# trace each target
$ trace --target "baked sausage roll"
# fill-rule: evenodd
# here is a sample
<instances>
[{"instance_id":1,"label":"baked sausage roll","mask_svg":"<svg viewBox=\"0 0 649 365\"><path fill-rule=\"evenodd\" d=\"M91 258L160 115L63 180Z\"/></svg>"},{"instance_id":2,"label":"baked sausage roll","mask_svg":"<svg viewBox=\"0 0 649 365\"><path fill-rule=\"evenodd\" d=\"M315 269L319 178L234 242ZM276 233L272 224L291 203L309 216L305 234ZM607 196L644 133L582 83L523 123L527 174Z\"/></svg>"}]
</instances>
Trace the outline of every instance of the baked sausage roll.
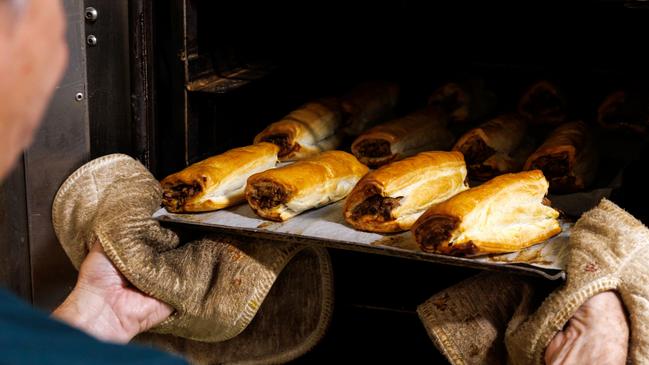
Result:
<instances>
[{"instance_id":1,"label":"baked sausage roll","mask_svg":"<svg viewBox=\"0 0 649 365\"><path fill-rule=\"evenodd\" d=\"M619 90L608 96L598 108L597 121L602 127L610 129L623 129L630 130L637 133L646 133L649 126L649 96L645 93L637 93L623 90Z\"/></svg>"},{"instance_id":2,"label":"baked sausage roll","mask_svg":"<svg viewBox=\"0 0 649 365\"><path fill-rule=\"evenodd\" d=\"M344 213L345 220L356 229L367 231L388 233L408 230L416 220L427 208L436 203L443 201L460 192L469 188L465 183L467 172L462 154L458 152L423 152L416 155L384 166L365 175L354 188L345 202Z\"/></svg>"},{"instance_id":3,"label":"baked sausage roll","mask_svg":"<svg viewBox=\"0 0 649 365\"><path fill-rule=\"evenodd\" d=\"M327 151L308 159L296 162L286 166L262 172L251 176L248 180L245 193L249 205L256 214L263 218L276 221L284 221L307 210L320 207L342 199L346 197L363 175L367 174L368 168L362 164L351 154L340 151Z\"/></svg>"},{"instance_id":4,"label":"baked sausage roll","mask_svg":"<svg viewBox=\"0 0 649 365\"><path fill-rule=\"evenodd\" d=\"M543 80L531 85L523 94L518 105L518 112L534 123L539 124L549 124L554 125L559 124L565 121L567 116L566 105L566 101L564 96L557 86L548 81Z\"/></svg>"},{"instance_id":5,"label":"baked sausage roll","mask_svg":"<svg viewBox=\"0 0 649 365\"><path fill-rule=\"evenodd\" d=\"M279 157L280 161L287 161L298 160L313 156L323 151L337 148L340 144L342 139L339 132L342 126L342 111L338 100L331 98L308 103L290 113L279 121L271 124L255 137L254 142L272 142L280 147Z\"/></svg>"},{"instance_id":6,"label":"baked sausage roll","mask_svg":"<svg viewBox=\"0 0 649 365\"><path fill-rule=\"evenodd\" d=\"M463 123L473 121L482 118L491 113L496 105L496 98L495 94L486 88L484 81L480 80L472 80L463 82L450 82L443 85L433 92L429 98L428 103L441 108L449 114L449 121L452 123Z\"/></svg>"},{"instance_id":7,"label":"baked sausage roll","mask_svg":"<svg viewBox=\"0 0 649 365\"><path fill-rule=\"evenodd\" d=\"M544 142L527 160L525 164L525 170L532 170L537 169L542 170L550 183L550 191L557 193L566 193L581 190L589 186L594 179L597 169L597 158L592 135L585 123L578 121L564 124L555 129Z\"/></svg>"},{"instance_id":8,"label":"baked sausage roll","mask_svg":"<svg viewBox=\"0 0 649 365\"><path fill-rule=\"evenodd\" d=\"M383 121L392 116L398 101L400 88L396 83L374 81L376 82L366 82L354 88L342 98L341 106L344 114L345 126L344 130L346 134L356 136L375 123Z\"/></svg>"},{"instance_id":9,"label":"baked sausage roll","mask_svg":"<svg viewBox=\"0 0 649 365\"><path fill-rule=\"evenodd\" d=\"M429 106L405 116L379 125L361 134L352 144L352 153L363 163L371 167L377 167L423 151L432 150L448 150L452 145L454 138L452 134L447 128L447 115L438 107Z\"/></svg>"},{"instance_id":10,"label":"baked sausage roll","mask_svg":"<svg viewBox=\"0 0 649 365\"><path fill-rule=\"evenodd\" d=\"M526 137L527 124L525 118L517 114L507 114L494 118L467 132L458 141L452 149L463 153L468 168L469 176L473 179L484 181L505 173L520 171L528 156L521 157L516 153L523 144ZM531 148L527 148L528 155L532 152Z\"/></svg>"},{"instance_id":11,"label":"baked sausage roll","mask_svg":"<svg viewBox=\"0 0 649 365\"><path fill-rule=\"evenodd\" d=\"M216 210L237 204L244 201L244 191L248 177L256 173L273 168L276 164L279 147L270 143L263 142L254 145L233 149L221 154L196 163L163 179L161 183L163 190L163 204L169 212L202 212Z\"/></svg>"},{"instance_id":12,"label":"baked sausage roll","mask_svg":"<svg viewBox=\"0 0 649 365\"><path fill-rule=\"evenodd\" d=\"M479 186L460 193L451 198L428 209L415 223L412 228L412 233L423 251L462 256L501 253L517 251L544 241L562 231L558 220L559 212L544 204L549 185L540 170L534 170L499 176Z\"/></svg>"}]
</instances>

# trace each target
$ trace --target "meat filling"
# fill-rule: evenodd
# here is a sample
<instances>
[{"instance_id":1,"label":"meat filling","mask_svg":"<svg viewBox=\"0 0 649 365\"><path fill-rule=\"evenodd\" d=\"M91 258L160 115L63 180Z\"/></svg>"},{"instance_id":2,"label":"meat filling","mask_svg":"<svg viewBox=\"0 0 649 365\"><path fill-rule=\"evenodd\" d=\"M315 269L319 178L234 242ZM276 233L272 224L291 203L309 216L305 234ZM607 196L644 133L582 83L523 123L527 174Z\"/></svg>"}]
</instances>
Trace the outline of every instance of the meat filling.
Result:
<instances>
[{"instance_id":1,"label":"meat filling","mask_svg":"<svg viewBox=\"0 0 649 365\"><path fill-rule=\"evenodd\" d=\"M533 92L523 109L532 115L543 116L560 116L563 112L563 103L556 95L549 90L544 89Z\"/></svg>"},{"instance_id":2,"label":"meat filling","mask_svg":"<svg viewBox=\"0 0 649 365\"><path fill-rule=\"evenodd\" d=\"M448 242L451 237L452 231L459 225L459 220L453 217L444 215L432 215L416 227L414 232L416 239L424 252L446 252L446 249L442 250L439 249L440 246L446 244L451 244Z\"/></svg>"},{"instance_id":3,"label":"meat filling","mask_svg":"<svg viewBox=\"0 0 649 365\"><path fill-rule=\"evenodd\" d=\"M369 197L364 201L353 208L352 215L352 219L357 220L364 216L370 216L374 219L383 222L390 221L394 219L391 214L392 210L399 206L399 202L402 197L395 198L385 197L377 194Z\"/></svg>"},{"instance_id":4,"label":"meat filling","mask_svg":"<svg viewBox=\"0 0 649 365\"><path fill-rule=\"evenodd\" d=\"M540 157L532 163L532 169L538 169L542 171L547 178L554 178L563 177L570 174L570 165L568 153L563 153L553 154Z\"/></svg>"},{"instance_id":5,"label":"meat filling","mask_svg":"<svg viewBox=\"0 0 649 365\"><path fill-rule=\"evenodd\" d=\"M575 189L575 177L570 168L570 163L568 154L564 152L540 157L533 162L531 166L532 169L540 169L548 180L552 191L557 192L568 192Z\"/></svg>"},{"instance_id":6,"label":"meat filling","mask_svg":"<svg viewBox=\"0 0 649 365\"><path fill-rule=\"evenodd\" d=\"M296 149L297 145L291 144L289 136L286 134L273 134L275 135L270 135L263 138L262 137L262 141L272 143L280 147L280 150L278 154L279 157L283 157L289 154Z\"/></svg>"},{"instance_id":7,"label":"meat filling","mask_svg":"<svg viewBox=\"0 0 649 365\"><path fill-rule=\"evenodd\" d=\"M430 105L434 105L440 107L447 112L451 113L462 107L463 103L460 98L460 91L454 89L451 93L438 95L432 97L430 101Z\"/></svg>"},{"instance_id":8,"label":"meat filling","mask_svg":"<svg viewBox=\"0 0 649 365\"><path fill-rule=\"evenodd\" d=\"M359 143L358 150L359 154L364 157L373 158L384 157L392 155L390 143L388 141L379 139L368 139Z\"/></svg>"},{"instance_id":9,"label":"meat filling","mask_svg":"<svg viewBox=\"0 0 649 365\"><path fill-rule=\"evenodd\" d=\"M174 210L180 210L184 205L187 199L189 199L202 192L202 187L197 183L192 185L188 184L179 184L165 190L163 196L163 204L167 207Z\"/></svg>"},{"instance_id":10,"label":"meat filling","mask_svg":"<svg viewBox=\"0 0 649 365\"><path fill-rule=\"evenodd\" d=\"M480 164L474 165L469 165L468 170L469 170L469 174L471 178L479 181L486 181L492 178L501 174L502 172L492 166Z\"/></svg>"},{"instance_id":11,"label":"meat filling","mask_svg":"<svg viewBox=\"0 0 649 365\"><path fill-rule=\"evenodd\" d=\"M260 183L254 185L251 198L255 206L262 209L269 209L284 203L288 202L288 194L283 188L279 187L274 184L270 183Z\"/></svg>"},{"instance_id":12,"label":"meat filling","mask_svg":"<svg viewBox=\"0 0 649 365\"><path fill-rule=\"evenodd\" d=\"M477 164L481 164L495 153L495 150L487 145L482 139L478 137L474 137L462 145L461 149L467 164L472 165Z\"/></svg>"},{"instance_id":13,"label":"meat filling","mask_svg":"<svg viewBox=\"0 0 649 365\"><path fill-rule=\"evenodd\" d=\"M625 107L623 103L618 103L614 105L611 105L605 113L602 118L602 122L609 125L615 125L619 124L624 125L645 125L649 119L649 114L631 110L629 109L631 108Z\"/></svg>"}]
</instances>

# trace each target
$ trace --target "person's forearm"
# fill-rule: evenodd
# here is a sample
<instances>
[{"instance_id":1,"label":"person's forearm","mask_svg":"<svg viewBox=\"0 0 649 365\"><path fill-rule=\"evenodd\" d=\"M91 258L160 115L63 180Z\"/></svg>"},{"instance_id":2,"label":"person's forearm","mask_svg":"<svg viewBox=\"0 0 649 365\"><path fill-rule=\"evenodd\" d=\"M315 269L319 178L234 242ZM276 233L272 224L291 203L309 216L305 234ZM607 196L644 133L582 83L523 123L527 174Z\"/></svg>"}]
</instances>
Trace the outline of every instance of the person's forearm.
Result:
<instances>
[{"instance_id":1,"label":"person's forearm","mask_svg":"<svg viewBox=\"0 0 649 365\"><path fill-rule=\"evenodd\" d=\"M116 316L111 307L105 300L101 294L96 293L80 288L76 287L62 304L53 311L52 316L68 324L81 330L94 337L104 341L119 343L128 343L137 333L136 326L126 323L121 323L120 319Z\"/></svg>"}]
</instances>

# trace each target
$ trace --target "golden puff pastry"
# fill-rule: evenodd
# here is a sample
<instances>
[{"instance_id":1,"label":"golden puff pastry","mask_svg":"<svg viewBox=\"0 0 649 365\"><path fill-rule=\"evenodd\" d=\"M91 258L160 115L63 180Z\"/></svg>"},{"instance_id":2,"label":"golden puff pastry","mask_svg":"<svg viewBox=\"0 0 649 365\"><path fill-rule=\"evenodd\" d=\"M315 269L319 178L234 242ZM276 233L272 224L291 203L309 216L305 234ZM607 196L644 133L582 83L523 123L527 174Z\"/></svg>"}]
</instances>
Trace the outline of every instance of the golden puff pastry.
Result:
<instances>
[{"instance_id":1,"label":"golden puff pastry","mask_svg":"<svg viewBox=\"0 0 649 365\"><path fill-rule=\"evenodd\" d=\"M565 121L567 116L566 103L565 97L556 85L546 80L542 80L530 86L524 93L519 101L518 108L518 112L529 119L532 122L538 124L547 124L554 125L559 124Z\"/></svg>"},{"instance_id":2,"label":"golden puff pastry","mask_svg":"<svg viewBox=\"0 0 649 365\"><path fill-rule=\"evenodd\" d=\"M603 127L609 129L620 129L629 130L638 133L646 133L649 127L649 96L645 93L641 93L624 90L618 90L607 97L598 108L597 121Z\"/></svg>"},{"instance_id":3,"label":"golden puff pastry","mask_svg":"<svg viewBox=\"0 0 649 365\"><path fill-rule=\"evenodd\" d=\"M345 125L344 132L349 135L354 136L359 134L367 128L392 116L398 101L400 89L399 85L395 83L379 81L362 83L354 88L342 98L341 105L344 113Z\"/></svg>"},{"instance_id":4,"label":"golden puff pastry","mask_svg":"<svg viewBox=\"0 0 649 365\"><path fill-rule=\"evenodd\" d=\"M368 172L368 168L362 164L351 154L340 151L327 151L308 159L296 162L292 164L253 175L248 180L245 193L247 201L254 212L261 217L276 221L284 221L309 209L320 207L345 198L361 178Z\"/></svg>"},{"instance_id":5,"label":"golden puff pastry","mask_svg":"<svg viewBox=\"0 0 649 365\"><path fill-rule=\"evenodd\" d=\"M170 212L201 212L217 210L237 204L244 201L244 191L248 177L256 173L273 168L276 164L279 147L270 143L263 142L254 145L233 149L219 155L203 160L167 177L160 182L164 191L163 204Z\"/></svg>"},{"instance_id":6,"label":"golden puff pastry","mask_svg":"<svg viewBox=\"0 0 649 365\"><path fill-rule=\"evenodd\" d=\"M458 152L423 152L414 156L389 164L369 173L359 181L345 202L344 213L345 220L356 229L367 231L388 233L408 230L417 219L427 208L436 203L443 201L468 188L465 182L467 171L462 154Z\"/></svg>"},{"instance_id":7,"label":"golden puff pastry","mask_svg":"<svg viewBox=\"0 0 649 365\"><path fill-rule=\"evenodd\" d=\"M428 103L441 108L449 115L449 119L451 123L465 123L479 119L491 113L496 105L496 98L495 94L487 89L484 80L470 80L462 82L450 82L443 85L434 91L429 98Z\"/></svg>"},{"instance_id":8,"label":"golden puff pastry","mask_svg":"<svg viewBox=\"0 0 649 365\"><path fill-rule=\"evenodd\" d=\"M342 126L342 111L339 100L330 98L308 103L290 113L279 121L271 124L255 137L254 142L272 142L280 147L279 157L280 161L290 161L304 159L315 155L323 151L335 149L341 142L340 130Z\"/></svg>"},{"instance_id":9,"label":"golden puff pastry","mask_svg":"<svg viewBox=\"0 0 649 365\"><path fill-rule=\"evenodd\" d=\"M466 162L470 177L477 180L484 181L505 173L520 171L533 148L531 143L524 143L526 138L527 123L525 118L517 114L506 114L492 119L475 128L470 130L461 137L452 149L463 153ZM525 152L518 153L521 148L525 148Z\"/></svg>"},{"instance_id":10,"label":"golden puff pastry","mask_svg":"<svg viewBox=\"0 0 649 365\"><path fill-rule=\"evenodd\" d=\"M544 142L527 160L524 169L529 170L539 169L543 171L550 183L550 190L555 193L567 193L581 190L589 186L594 180L597 170L597 155L594 145L593 137L588 127L584 122L577 121L564 124L555 129Z\"/></svg>"},{"instance_id":11,"label":"golden puff pastry","mask_svg":"<svg viewBox=\"0 0 649 365\"><path fill-rule=\"evenodd\" d=\"M352 144L352 153L363 163L371 167L378 167L383 165L423 151L434 150L446 150L450 148L454 140L452 133L447 128L448 115L438 107L429 106L405 116L379 125L361 134Z\"/></svg>"},{"instance_id":12,"label":"golden puff pastry","mask_svg":"<svg viewBox=\"0 0 649 365\"><path fill-rule=\"evenodd\" d=\"M558 220L559 212L544 204L549 184L540 170L534 170L499 176L479 186L460 193L441 203L434 205L423 214L412 227L412 233L423 251L462 256L514 252L544 241L562 231Z\"/></svg>"}]
</instances>

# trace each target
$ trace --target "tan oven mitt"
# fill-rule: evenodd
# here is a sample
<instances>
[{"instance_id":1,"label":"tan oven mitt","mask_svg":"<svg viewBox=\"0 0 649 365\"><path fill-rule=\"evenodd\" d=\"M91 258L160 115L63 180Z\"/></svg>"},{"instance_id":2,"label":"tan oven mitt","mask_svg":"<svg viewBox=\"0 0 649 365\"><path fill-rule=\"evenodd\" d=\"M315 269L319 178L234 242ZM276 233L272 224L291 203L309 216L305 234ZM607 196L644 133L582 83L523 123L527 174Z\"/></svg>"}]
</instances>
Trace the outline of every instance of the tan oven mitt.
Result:
<instances>
[{"instance_id":1,"label":"tan oven mitt","mask_svg":"<svg viewBox=\"0 0 649 365\"><path fill-rule=\"evenodd\" d=\"M506 356L504 336L507 325L515 312L530 305L533 289L525 280L511 275L496 273L480 273L434 295L417 309L419 316L431 339L440 352L454 365L502 365Z\"/></svg>"},{"instance_id":2,"label":"tan oven mitt","mask_svg":"<svg viewBox=\"0 0 649 365\"><path fill-rule=\"evenodd\" d=\"M566 270L567 280L564 286L551 294L535 312L529 316L524 312L517 313L510 323L506 335L506 344L512 364L542 364L546 347L557 332L562 329L578 308L593 295L613 289L619 293L629 314L631 335L629 351L629 359L632 364L649 364L649 231L644 225L613 203L604 199L597 207L584 214L571 231L570 243L571 247Z\"/></svg>"},{"instance_id":3,"label":"tan oven mitt","mask_svg":"<svg viewBox=\"0 0 649 365\"><path fill-rule=\"evenodd\" d=\"M133 285L145 293L169 304L175 309L175 314L152 331L198 341L215 342L229 340L241 333L250 323L264 301L279 274L291 259L299 253L317 257L315 262L296 262L299 277L311 279L284 283L283 294L287 295L281 306L301 305L302 296L310 296L310 306L306 308L291 307L303 317L286 312L284 318L265 318L262 322L268 334L280 331L288 325L297 339L290 348L278 348L275 343L257 351L256 358L269 358L282 351L292 351L295 356L315 344L329 320L332 293L329 257L325 250L305 248L294 244L255 242L251 240L242 241L224 237L208 238L182 244L175 232L163 228L151 216L160 206L162 192L158 182L140 163L126 155L115 154L96 159L81 167L66 180L55 197L53 208L53 223L57 237L75 267L79 268L92 242L98 241L114 264ZM298 329L292 321L300 318L316 318L312 325L303 324ZM244 352L237 359L247 358ZM268 304L271 312L275 306Z\"/></svg>"},{"instance_id":4,"label":"tan oven mitt","mask_svg":"<svg viewBox=\"0 0 649 365\"><path fill-rule=\"evenodd\" d=\"M234 365L273 364L285 363L294 359L311 349L325 333L329 323L331 312L320 310L320 317L315 309L322 307L331 308L330 287L319 284L323 275L330 278L331 268L326 260L314 251L306 249L299 253L287 265L273 286L250 325L239 335L229 340L216 343L207 343L166 335L147 333L137 337L136 341L182 355L193 364L230 364ZM305 270L311 267L315 270Z\"/></svg>"}]
</instances>

